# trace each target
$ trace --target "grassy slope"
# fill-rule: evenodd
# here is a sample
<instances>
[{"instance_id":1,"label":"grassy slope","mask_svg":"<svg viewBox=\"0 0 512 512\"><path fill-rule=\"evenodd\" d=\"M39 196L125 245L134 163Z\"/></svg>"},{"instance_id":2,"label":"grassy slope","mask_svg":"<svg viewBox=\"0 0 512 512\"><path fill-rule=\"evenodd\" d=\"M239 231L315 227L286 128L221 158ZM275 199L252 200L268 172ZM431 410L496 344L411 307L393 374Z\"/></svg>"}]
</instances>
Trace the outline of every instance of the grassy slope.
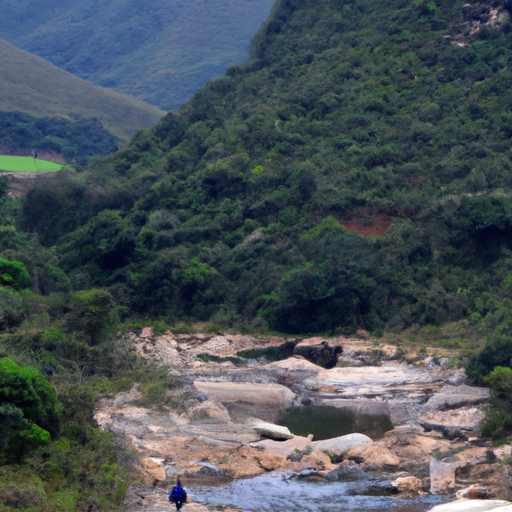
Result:
<instances>
[{"instance_id":1,"label":"grassy slope","mask_svg":"<svg viewBox=\"0 0 512 512\"><path fill-rule=\"evenodd\" d=\"M249 41L268 14L274 0L155 0L149 4L117 0L108 2L101 0L86 3L75 0L52 0L42 5L35 0L7 1L2 3L3 12L8 13L0 22L0 36L18 46L43 57L72 73L100 85L133 95L166 109L175 109L210 79L223 74L230 63L240 64L246 57Z\"/></svg>"},{"instance_id":2,"label":"grassy slope","mask_svg":"<svg viewBox=\"0 0 512 512\"><path fill-rule=\"evenodd\" d=\"M8 111L17 110L29 113L36 116L59 115L68 116L97 117L113 133L122 140L126 140L138 130L155 123L163 113L157 108L130 97L99 87L66 72L41 58L19 49L0 39L0 67L2 71L0 78L0 110Z\"/></svg>"},{"instance_id":3,"label":"grassy slope","mask_svg":"<svg viewBox=\"0 0 512 512\"><path fill-rule=\"evenodd\" d=\"M0 171L11 172L54 172L61 169L62 165L47 161L33 158L34 157L10 156L0 155Z\"/></svg>"}]
</instances>

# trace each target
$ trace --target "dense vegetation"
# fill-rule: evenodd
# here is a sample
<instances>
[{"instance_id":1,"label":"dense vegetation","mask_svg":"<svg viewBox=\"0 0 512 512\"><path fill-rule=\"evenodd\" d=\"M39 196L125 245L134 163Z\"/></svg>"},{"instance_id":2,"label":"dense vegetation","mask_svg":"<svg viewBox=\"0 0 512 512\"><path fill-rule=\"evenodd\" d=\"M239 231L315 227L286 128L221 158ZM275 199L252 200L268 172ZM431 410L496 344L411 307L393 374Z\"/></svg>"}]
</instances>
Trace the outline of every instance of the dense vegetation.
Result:
<instances>
[{"instance_id":1,"label":"dense vegetation","mask_svg":"<svg viewBox=\"0 0 512 512\"><path fill-rule=\"evenodd\" d=\"M228 64L241 64L246 58L250 39L266 18L275 0L154 0L149 3L121 0L82 2L78 0L51 0L42 5L36 0L6 0L2 3L4 16L0 21L0 37L19 47L42 57L71 73L91 81L96 84L135 96L167 110L175 110L209 80L224 74Z\"/></svg>"},{"instance_id":2,"label":"dense vegetation","mask_svg":"<svg viewBox=\"0 0 512 512\"><path fill-rule=\"evenodd\" d=\"M41 58L19 49L0 39L0 65L2 72L0 79L0 111L8 112L15 111L24 112L36 117L58 116L70 120L96 118L118 139L125 142L140 129L147 127L156 122L164 113L157 108L131 97L108 90L81 79L57 67Z\"/></svg>"},{"instance_id":3,"label":"dense vegetation","mask_svg":"<svg viewBox=\"0 0 512 512\"><path fill-rule=\"evenodd\" d=\"M88 159L93 156L108 155L116 146L116 140L112 134L106 130L100 121L95 118L85 119L81 118L73 119L58 117L48 117L38 118L19 112L0 112L0 153L22 154L26 152L31 152L41 153L46 152L62 155L67 162L72 162L83 166L87 165Z\"/></svg>"},{"instance_id":4,"label":"dense vegetation","mask_svg":"<svg viewBox=\"0 0 512 512\"><path fill-rule=\"evenodd\" d=\"M481 334L511 320L498 313L506 309L512 212L510 208L509 102L512 77L507 66L511 34L503 4L495 2L503 21L484 25L471 36L471 25L487 20L491 5L468 6L449 0L427 5L396 0L383 7L362 0L350 1L297 2L279 1L270 20L256 37L248 65L229 69L228 75L205 86L177 115L170 114L159 124L134 138L128 147L90 168L87 174L65 177L58 189L46 184L28 194L22 213L22 228L38 232L43 245L54 246L74 289L93 286L107 287L117 301L135 314L164 318L169 322L188 317L228 326L238 323L290 332L349 332L362 327L376 333L402 330L416 324L435 327L466 318ZM364 226L385 215L393 221L383 236L365 237L341 227L354 219Z\"/></svg>"},{"instance_id":5,"label":"dense vegetation","mask_svg":"<svg viewBox=\"0 0 512 512\"><path fill-rule=\"evenodd\" d=\"M62 408L59 439L24 455L28 464L43 470L31 484L47 500L57 500L64 482L79 510L111 509L122 497L127 469L111 438L93 428L92 403L97 393L126 388L135 376L144 382L145 369L115 334L121 321L135 326L149 321L175 327L178 322L209 321L209 329L274 330L290 333L351 333L361 328L399 340L418 335L434 344L479 349L468 361L467 372L477 381L493 386L497 413L486 428L490 436L511 432L512 262L511 152L512 120L512 32L504 1L468 4L454 0L417 1L391 0L384 4L366 0L278 0L270 18L254 40L250 60L199 91L177 114L170 113L151 129L139 132L125 148L94 162L83 172L61 172L57 182L40 184L21 203L5 198L6 182L0 179L0 272L0 351L21 366L35 365L56 388ZM163 374L160 382L146 382L144 404L173 391L176 383ZM1 467L0 484L24 478L27 465ZM74 457L65 458L70 448L90 463L85 470Z\"/></svg>"}]
</instances>

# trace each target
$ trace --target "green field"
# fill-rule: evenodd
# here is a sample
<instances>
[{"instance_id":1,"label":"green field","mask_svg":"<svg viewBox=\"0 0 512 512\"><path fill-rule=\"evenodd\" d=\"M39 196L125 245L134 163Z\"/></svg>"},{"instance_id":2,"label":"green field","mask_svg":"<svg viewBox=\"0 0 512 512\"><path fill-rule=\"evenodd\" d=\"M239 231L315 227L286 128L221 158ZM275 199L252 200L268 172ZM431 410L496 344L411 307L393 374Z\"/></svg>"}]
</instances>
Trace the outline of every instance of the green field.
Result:
<instances>
[{"instance_id":1,"label":"green field","mask_svg":"<svg viewBox=\"0 0 512 512\"><path fill-rule=\"evenodd\" d=\"M0 155L0 171L9 172L54 172L60 170L63 166L60 164L38 159L34 159L33 157L13 156L8 156Z\"/></svg>"}]
</instances>

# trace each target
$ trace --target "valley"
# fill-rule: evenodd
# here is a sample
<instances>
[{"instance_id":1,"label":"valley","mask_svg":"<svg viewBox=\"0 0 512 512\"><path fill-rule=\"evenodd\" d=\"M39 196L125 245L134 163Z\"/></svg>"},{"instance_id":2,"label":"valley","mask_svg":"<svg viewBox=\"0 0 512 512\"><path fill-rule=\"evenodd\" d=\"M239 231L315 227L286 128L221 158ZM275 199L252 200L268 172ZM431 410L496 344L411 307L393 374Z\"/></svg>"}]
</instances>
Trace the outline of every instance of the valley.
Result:
<instances>
[{"instance_id":1,"label":"valley","mask_svg":"<svg viewBox=\"0 0 512 512\"><path fill-rule=\"evenodd\" d=\"M512 505L512 205L512 71L512 4L507 0L460 2L456 0L278 0L251 43L247 61L229 66L224 75L208 82L175 112L166 112L95 86L7 43L0 43L7 110L0 113L0 153L13 157L47 151L72 164L58 172L0 174L0 510L38 512L158 511L170 508L165 494L180 476L191 495L190 511L370 510L404 512L508 511ZM161 79L173 91L167 60L154 48L143 47L142 29L148 13L165 25L160 2L150 6L99 2L76 5L72 0L44 4L39 16L26 17L28 2L6 3L34 28L73 25L78 38L84 19L109 9L108 29L92 34L99 40L120 38L105 54L96 51L97 62L148 66L147 79ZM189 18L214 16L219 31L228 13L200 2L179 5ZM123 53L129 34L140 44L141 54ZM72 65L69 55L55 53L47 38L49 52ZM209 31L198 46L216 46ZM189 39L178 31L185 54Z\"/></svg>"}]
</instances>

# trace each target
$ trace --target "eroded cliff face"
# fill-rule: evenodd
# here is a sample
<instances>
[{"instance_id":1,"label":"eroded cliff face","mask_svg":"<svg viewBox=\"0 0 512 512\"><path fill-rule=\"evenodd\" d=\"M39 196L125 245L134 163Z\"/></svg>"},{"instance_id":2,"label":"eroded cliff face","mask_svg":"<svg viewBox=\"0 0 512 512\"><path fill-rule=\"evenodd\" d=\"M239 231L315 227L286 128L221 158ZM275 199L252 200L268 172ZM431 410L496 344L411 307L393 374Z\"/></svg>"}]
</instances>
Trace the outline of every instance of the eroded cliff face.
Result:
<instances>
[{"instance_id":1,"label":"eroded cliff face","mask_svg":"<svg viewBox=\"0 0 512 512\"><path fill-rule=\"evenodd\" d=\"M509 16L509 12L506 8L507 3L472 1L466 1L460 8L460 14L457 20L451 27L451 36L445 36L445 41L459 47L465 47L473 41L480 35L482 31L493 31L502 29L505 19Z\"/></svg>"},{"instance_id":2,"label":"eroded cliff face","mask_svg":"<svg viewBox=\"0 0 512 512\"><path fill-rule=\"evenodd\" d=\"M511 498L509 468L498 463L512 456L510 446L494 449L478 441L478 432L490 398L488 389L467 386L463 370L449 368L453 353L441 358L422 357L394 346L364 340L341 338L326 340L319 338L307 340L308 345L344 347L339 365L328 370L296 355L270 364L264 359L240 360L236 354L244 350L278 347L291 341L283 338L234 335L167 335L156 337L146 328L139 337L130 333L133 350L146 359L165 365L186 382L182 410L153 411L134 404L140 396L137 383L127 392L104 397L97 402L96 419L102 428L128 437L139 455L141 469L153 491L144 491L156 504L164 496L161 489L169 486L176 477L184 477L191 486L193 482L227 482L234 479L253 477L277 470L295 473L309 471L335 481L346 468L369 469L393 473L397 490L408 493L452 494L472 483L489 488L489 496ZM271 423L275 422L283 408L327 405L359 414L388 415L395 427L376 440L358 433L321 441L309 437L283 434L282 427L273 429Z\"/></svg>"}]
</instances>

